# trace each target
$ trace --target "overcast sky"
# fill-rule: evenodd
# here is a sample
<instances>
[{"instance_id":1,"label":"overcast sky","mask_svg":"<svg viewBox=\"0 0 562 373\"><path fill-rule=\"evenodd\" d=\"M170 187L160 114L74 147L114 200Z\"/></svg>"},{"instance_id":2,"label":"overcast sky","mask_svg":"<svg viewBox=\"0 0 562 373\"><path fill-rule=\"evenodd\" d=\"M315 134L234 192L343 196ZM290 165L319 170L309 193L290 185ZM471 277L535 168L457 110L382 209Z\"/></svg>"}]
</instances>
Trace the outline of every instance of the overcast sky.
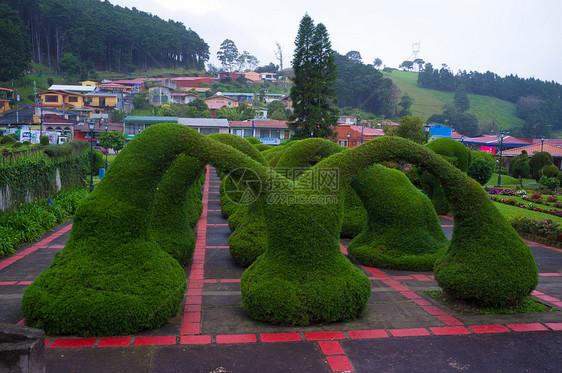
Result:
<instances>
[{"instance_id":1,"label":"overcast sky","mask_svg":"<svg viewBox=\"0 0 562 373\"><path fill-rule=\"evenodd\" d=\"M307 11L316 24L323 23L327 27L334 50L342 54L355 50L360 52L364 63L372 63L375 58L380 58L385 66L395 67L412 56L413 43L420 43L418 57L439 67L445 62L455 73L461 70L485 72L492 71L502 76L511 74L545 80L562 82L562 0L348 0L340 1L324 0L246 1L216 0L109 0L113 4L148 12L166 20L171 19L184 23L206 41L210 48L210 63L219 66L216 54L223 40L232 39L240 52L247 51L258 58L261 66L271 62L278 64L274 53L276 40L284 47L284 67L289 67L300 20Z\"/></svg>"}]
</instances>

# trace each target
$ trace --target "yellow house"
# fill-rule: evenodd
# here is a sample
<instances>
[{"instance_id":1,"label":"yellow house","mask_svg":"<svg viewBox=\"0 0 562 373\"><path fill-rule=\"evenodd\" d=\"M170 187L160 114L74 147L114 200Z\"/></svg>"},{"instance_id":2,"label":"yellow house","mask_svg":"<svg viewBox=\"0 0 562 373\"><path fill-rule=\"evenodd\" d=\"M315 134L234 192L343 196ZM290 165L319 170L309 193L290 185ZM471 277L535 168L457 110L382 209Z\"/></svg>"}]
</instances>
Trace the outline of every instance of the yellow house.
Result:
<instances>
[{"instance_id":1,"label":"yellow house","mask_svg":"<svg viewBox=\"0 0 562 373\"><path fill-rule=\"evenodd\" d=\"M73 107L83 107L85 104L85 95L78 93L66 91L52 90L54 91L48 91L40 92L39 95L41 102L42 107L60 107L64 106Z\"/></svg>"},{"instance_id":2,"label":"yellow house","mask_svg":"<svg viewBox=\"0 0 562 373\"><path fill-rule=\"evenodd\" d=\"M94 81L92 81L86 80L88 81L84 81L80 82L82 86L96 86L97 88L98 84L98 83Z\"/></svg>"},{"instance_id":3,"label":"yellow house","mask_svg":"<svg viewBox=\"0 0 562 373\"><path fill-rule=\"evenodd\" d=\"M39 92L42 106L48 108L62 107L71 108L91 107L103 109L113 109L117 107L118 103L118 95L109 93L93 93L83 94L74 92L57 90Z\"/></svg>"},{"instance_id":4,"label":"yellow house","mask_svg":"<svg viewBox=\"0 0 562 373\"><path fill-rule=\"evenodd\" d=\"M261 82L262 80L259 73L252 71L248 71L250 72L246 72L242 73L245 77L247 79L254 82Z\"/></svg>"},{"instance_id":5,"label":"yellow house","mask_svg":"<svg viewBox=\"0 0 562 373\"><path fill-rule=\"evenodd\" d=\"M211 109L211 105L217 107L220 103L222 106L233 107L238 107L241 103L241 101L225 96L220 95L216 95L205 99L205 101Z\"/></svg>"},{"instance_id":6,"label":"yellow house","mask_svg":"<svg viewBox=\"0 0 562 373\"><path fill-rule=\"evenodd\" d=\"M118 95L110 93L91 93L84 95L84 105L97 108L108 109L115 109L118 104Z\"/></svg>"},{"instance_id":7,"label":"yellow house","mask_svg":"<svg viewBox=\"0 0 562 373\"><path fill-rule=\"evenodd\" d=\"M13 91L12 89L4 88L0 88L0 114L1 114L6 111L11 109L9 100L9 96L13 96Z\"/></svg>"}]
</instances>

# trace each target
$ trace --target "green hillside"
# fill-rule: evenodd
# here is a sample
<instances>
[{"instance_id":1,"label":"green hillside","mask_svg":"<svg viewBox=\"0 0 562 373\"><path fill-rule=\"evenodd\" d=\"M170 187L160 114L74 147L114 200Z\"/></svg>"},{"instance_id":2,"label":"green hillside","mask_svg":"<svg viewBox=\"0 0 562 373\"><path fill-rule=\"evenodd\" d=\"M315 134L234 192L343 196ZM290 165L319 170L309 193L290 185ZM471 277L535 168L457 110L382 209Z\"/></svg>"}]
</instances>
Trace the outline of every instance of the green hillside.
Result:
<instances>
[{"instance_id":1,"label":"green hillside","mask_svg":"<svg viewBox=\"0 0 562 373\"><path fill-rule=\"evenodd\" d=\"M385 72L384 75L392 79L395 85L401 90L402 94L406 93L414 99L411 109L413 115L419 115L424 121L433 114L437 114L442 113L442 109L445 104L453 104L454 92L445 92L421 88L417 86L417 73L396 70L389 73ZM515 105L509 102L492 97L468 94L471 106L468 112L474 114L481 125L486 122L491 123L495 122L500 127L504 129L510 129L523 126L524 121L515 116Z\"/></svg>"}]
</instances>

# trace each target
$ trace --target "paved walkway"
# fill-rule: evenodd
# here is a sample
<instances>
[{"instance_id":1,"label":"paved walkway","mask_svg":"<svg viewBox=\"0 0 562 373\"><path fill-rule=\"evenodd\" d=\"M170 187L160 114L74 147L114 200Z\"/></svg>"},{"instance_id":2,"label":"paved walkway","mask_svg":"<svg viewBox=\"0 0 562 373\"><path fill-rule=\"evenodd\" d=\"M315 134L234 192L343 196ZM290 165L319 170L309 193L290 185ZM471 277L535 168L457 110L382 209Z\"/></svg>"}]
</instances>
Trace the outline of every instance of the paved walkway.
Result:
<instances>
[{"instance_id":1,"label":"paved walkway","mask_svg":"<svg viewBox=\"0 0 562 373\"><path fill-rule=\"evenodd\" d=\"M255 321L249 318L241 307L240 278L243 270L234 263L229 254L227 222L220 215L218 188L220 181L212 171L205 184L203 200L204 208L198 227L196 248L193 264L185 269L188 285L186 300L180 313L160 328L132 335L108 338L83 338L48 336L47 341L47 372L332 372L349 371L360 372L463 371L486 372L562 372L562 312L552 312L509 315L462 315L434 301L422 291L438 288L431 272L408 272L361 267L372 281L372 295L363 318L349 322L301 327L276 326ZM54 253L63 249L72 224L66 224L44 236L41 240L18 251L16 255L0 262L0 322L22 323L21 297L25 288L51 261ZM535 256L540 272L540 283L533 296L549 305L562 310L562 251L528 241ZM452 219L440 217L443 229L450 238L452 230Z\"/></svg>"}]
</instances>

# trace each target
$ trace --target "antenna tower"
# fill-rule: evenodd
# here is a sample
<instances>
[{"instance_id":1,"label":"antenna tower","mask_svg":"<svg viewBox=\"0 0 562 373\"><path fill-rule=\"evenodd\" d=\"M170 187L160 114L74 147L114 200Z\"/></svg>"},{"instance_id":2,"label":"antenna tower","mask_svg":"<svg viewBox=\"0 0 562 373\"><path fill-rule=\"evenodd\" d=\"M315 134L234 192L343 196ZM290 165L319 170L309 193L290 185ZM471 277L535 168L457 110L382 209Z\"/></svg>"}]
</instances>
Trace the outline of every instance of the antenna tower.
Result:
<instances>
[{"instance_id":1,"label":"antenna tower","mask_svg":"<svg viewBox=\"0 0 562 373\"><path fill-rule=\"evenodd\" d=\"M413 61L417 59L420 52L420 49L421 41L417 41L419 42L412 42L412 53L408 59L406 60L410 61Z\"/></svg>"}]
</instances>

